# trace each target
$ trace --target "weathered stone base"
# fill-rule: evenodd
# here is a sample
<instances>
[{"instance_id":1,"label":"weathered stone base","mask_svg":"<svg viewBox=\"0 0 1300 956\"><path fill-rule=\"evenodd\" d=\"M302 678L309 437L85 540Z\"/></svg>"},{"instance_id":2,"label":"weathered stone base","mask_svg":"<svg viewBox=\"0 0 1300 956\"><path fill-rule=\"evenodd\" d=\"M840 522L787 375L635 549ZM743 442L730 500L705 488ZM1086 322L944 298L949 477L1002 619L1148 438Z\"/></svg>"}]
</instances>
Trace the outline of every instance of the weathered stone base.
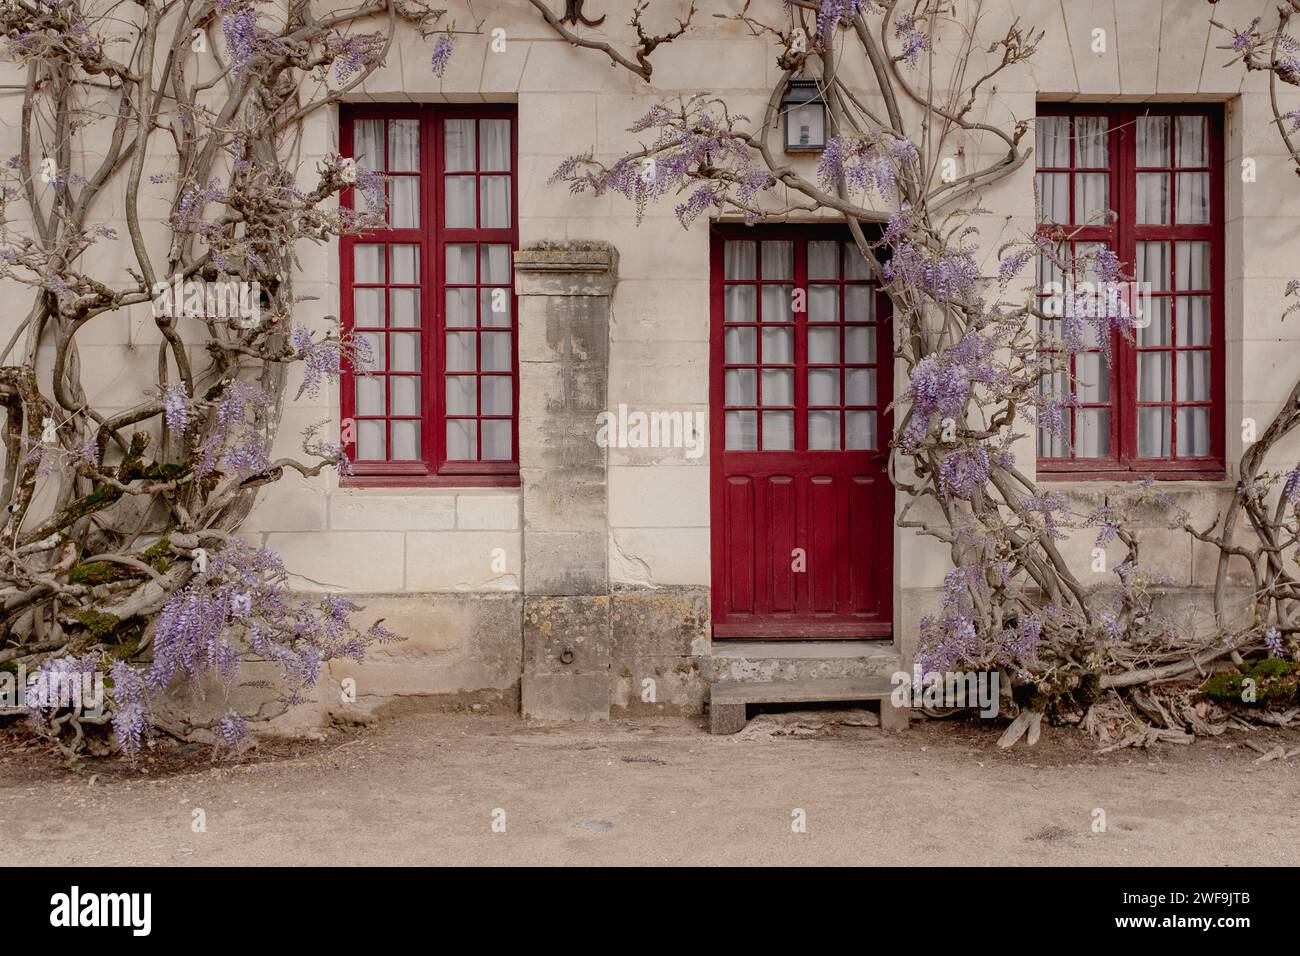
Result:
<instances>
[{"instance_id":1,"label":"weathered stone base","mask_svg":"<svg viewBox=\"0 0 1300 956\"><path fill-rule=\"evenodd\" d=\"M719 702L710 705L710 732L715 735L727 735L737 733L744 728L747 722L747 708L745 703L739 702L723 703Z\"/></svg>"},{"instance_id":2,"label":"weathered stone base","mask_svg":"<svg viewBox=\"0 0 1300 956\"><path fill-rule=\"evenodd\" d=\"M525 598L523 631L524 663L522 682L522 711L525 716L546 719L606 719L611 716L662 715L700 715L706 701L709 642L709 597L707 587L619 590L610 595Z\"/></svg>"},{"instance_id":3,"label":"weathered stone base","mask_svg":"<svg viewBox=\"0 0 1300 956\"><path fill-rule=\"evenodd\" d=\"M256 734L270 737L321 738L328 724L326 680L306 692L304 702L289 708L280 701L279 669L266 661L241 660L238 682L229 692L217 678L208 678L200 689L185 681L176 681L162 698L152 705L158 723L180 731L193 730L184 737L193 742L210 743L214 741L214 731L203 725L214 725L232 709L244 716Z\"/></svg>"},{"instance_id":4,"label":"weathered stone base","mask_svg":"<svg viewBox=\"0 0 1300 956\"><path fill-rule=\"evenodd\" d=\"M650 716L702 716L709 708L710 686L719 681L825 681L885 677L900 667L896 649L884 642L712 642L709 589L700 585L656 588L619 588L609 594L549 596L478 592L356 596L364 610L356 622L363 627L379 619L405 640L372 648L364 662L332 661L305 703L281 715L275 688L240 685L228 699L219 687L202 696L183 691L176 694L176 712L207 720L233 707L246 714L280 715L261 729L282 735L318 735L330 722L364 724L407 705L439 710L521 714L534 719L583 721ZM256 661L245 664L241 680L277 683L274 668ZM739 714L714 712L713 722L743 722L743 707ZM906 715L881 714L884 727L905 726Z\"/></svg>"},{"instance_id":5,"label":"weathered stone base","mask_svg":"<svg viewBox=\"0 0 1300 956\"><path fill-rule=\"evenodd\" d=\"M608 691L610 599L606 595L582 596L525 597L523 614L523 663L521 708L524 716L542 719L600 720L609 718Z\"/></svg>"},{"instance_id":6,"label":"weathered stone base","mask_svg":"<svg viewBox=\"0 0 1300 956\"><path fill-rule=\"evenodd\" d=\"M608 683L612 716L677 715L702 715L707 697L709 661L712 651L710 620L710 594L708 588L683 586L652 589L619 589L611 597L611 662Z\"/></svg>"},{"instance_id":7,"label":"weathered stone base","mask_svg":"<svg viewBox=\"0 0 1300 956\"><path fill-rule=\"evenodd\" d=\"M358 596L355 600L365 608L357 623L367 625L377 619L406 640L373 648L362 663L346 660L332 661L322 695L326 717L345 722L366 722L394 701L406 697L419 697L451 710L474 707L503 713L517 708L522 657L520 635L521 596L517 593L475 593Z\"/></svg>"},{"instance_id":8,"label":"weathered stone base","mask_svg":"<svg viewBox=\"0 0 1300 956\"><path fill-rule=\"evenodd\" d=\"M902 668L900 655L892 642L875 640L799 641L784 640L747 641L717 641L713 646L708 675L709 681L837 681L889 676Z\"/></svg>"},{"instance_id":9,"label":"weathered stone base","mask_svg":"<svg viewBox=\"0 0 1300 956\"><path fill-rule=\"evenodd\" d=\"M889 698L882 698L880 702L880 724L882 731L889 733L906 731L909 725L911 712L909 708L895 706Z\"/></svg>"}]
</instances>

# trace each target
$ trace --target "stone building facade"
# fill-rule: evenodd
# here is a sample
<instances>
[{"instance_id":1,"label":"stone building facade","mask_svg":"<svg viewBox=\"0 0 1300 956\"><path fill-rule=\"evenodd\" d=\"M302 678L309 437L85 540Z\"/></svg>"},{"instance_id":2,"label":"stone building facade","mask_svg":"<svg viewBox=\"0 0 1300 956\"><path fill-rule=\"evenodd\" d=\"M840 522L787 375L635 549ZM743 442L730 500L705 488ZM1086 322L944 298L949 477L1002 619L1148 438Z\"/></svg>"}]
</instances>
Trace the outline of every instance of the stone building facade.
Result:
<instances>
[{"instance_id":1,"label":"stone building facade","mask_svg":"<svg viewBox=\"0 0 1300 956\"><path fill-rule=\"evenodd\" d=\"M457 480L454 474L287 477L264 490L243 530L281 554L301 589L347 592L408 640L373 652L365 664L335 663L319 695L320 713L346 714L410 695L520 710L529 716L595 719L644 713L701 713L712 681L725 678L838 677L889 672L908 665L919 616L933 606L950 562L943 546L895 527L881 536L886 627L832 635L714 634L720 414L712 388L716 230L704 219L683 230L668 202L649 207L639 225L634 207L619 196L576 195L548 181L563 159L586 148L607 159L636 146L628 127L661 98L709 91L750 117L760 116L780 72L769 40L709 13L739 10L739 0L705 0L689 34L654 51L651 83L556 35L527 0L494 0L478 34L460 34L444 77L430 72L430 42L403 28L384 67L351 96L350 109L312 116L303 135L302 168L334 152L358 148L357 119L509 120L514 144L505 162L513 201L488 237L424 237L431 244L499 241L513 245L512 300L514 433L504 438L504 470ZM1300 329L1281 319L1300 217L1293 167L1273 127L1266 78L1229 67L1203 0L988 0L981 28L992 38L1015 18L1046 31L1036 57L1004 76L980 105L992 122L1142 106L1211 116L1211 176L1214 284L1213 370L1222 392L1211 415L1219 466L1161 484L1202 525L1231 492L1245 418L1267 423L1300 370ZM81 342L88 392L108 408L128 405L155 360L156 333L146 307ZM308 319L348 314L358 281L356 244L303 245L297 280ZM1218 557L1154 515L1143 539L1173 598L1201 607ZM986 191L979 226L987 271L996 271L998 245L1035 227L1035 163L1031 161ZM703 452L597 439L599 416L621 408L702 417L709 425ZM362 417L362 408L336 391L288 406L280 435L287 451L312 421ZM634 43L623 2L587 2L587 16L607 19L582 33L622 48ZM1133 478L1065 474L1052 481L1084 510ZM1214 9L1217 19L1242 26L1269 6L1262 0L1226 0ZM454 175L446 142L414 170L427 177ZM974 140L953 155L962 173L993 153L992 143ZM872 99L865 65L846 57L840 67L866 100ZM1091 536L1067 542L1065 556L1085 567L1093 560ZM429 337L421 349L435 376L450 368ZM656 15L668 25L689 3L663 0ZM442 403L443 382L430 377L419 402ZM437 216L452 199L450 183L422 211ZM355 680L356 702L340 703L340 681ZM480 192L479 224L500 214ZM489 426L480 403L477 440L486 449ZM395 452L399 438L390 409L386 445ZM811 176L817 156L789 158ZM487 186L480 150L479 189Z\"/></svg>"}]
</instances>

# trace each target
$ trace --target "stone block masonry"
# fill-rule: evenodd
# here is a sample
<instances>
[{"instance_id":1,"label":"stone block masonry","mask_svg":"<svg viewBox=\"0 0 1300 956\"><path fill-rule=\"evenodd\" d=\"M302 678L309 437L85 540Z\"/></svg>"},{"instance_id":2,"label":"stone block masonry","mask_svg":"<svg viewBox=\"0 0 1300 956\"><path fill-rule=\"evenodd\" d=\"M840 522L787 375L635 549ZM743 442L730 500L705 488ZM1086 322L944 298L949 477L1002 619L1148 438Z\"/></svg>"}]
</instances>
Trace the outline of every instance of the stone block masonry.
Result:
<instances>
[{"instance_id":1,"label":"stone block masonry","mask_svg":"<svg viewBox=\"0 0 1300 956\"><path fill-rule=\"evenodd\" d=\"M606 451L595 441L595 421L607 402L610 301L617 278L617 253L607 242L539 243L532 244L515 253L516 287L519 298L520 395L520 466L523 479L523 664L521 702L524 715L553 719L606 719L609 714L608 668L610 640L608 582L608 502Z\"/></svg>"},{"instance_id":2,"label":"stone block masonry","mask_svg":"<svg viewBox=\"0 0 1300 956\"><path fill-rule=\"evenodd\" d=\"M617 280L618 252L606 242L535 242L515 254L520 319L521 471L523 478L523 658L521 694L523 714L546 719L607 719L613 710L621 714L654 712L701 713L706 689L702 659L709 647L708 589L700 587L611 588L608 450L597 439L597 420L609 406L610 306Z\"/></svg>"}]
</instances>

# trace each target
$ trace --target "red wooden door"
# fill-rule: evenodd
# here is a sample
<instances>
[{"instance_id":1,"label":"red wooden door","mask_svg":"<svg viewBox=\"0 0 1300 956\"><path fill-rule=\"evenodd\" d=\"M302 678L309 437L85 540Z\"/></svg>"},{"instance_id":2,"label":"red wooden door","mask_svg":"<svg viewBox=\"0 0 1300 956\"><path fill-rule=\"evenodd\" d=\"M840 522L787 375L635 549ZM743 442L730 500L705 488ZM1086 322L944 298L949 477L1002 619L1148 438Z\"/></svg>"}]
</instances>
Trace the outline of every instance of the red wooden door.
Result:
<instances>
[{"instance_id":1,"label":"red wooden door","mask_svg":"<svg viewBox=\"0 0 1300 956\"><path fill-rule=\"evenodd\" d=\"M712 595L715 638L828 638L881 637L891 635L893 492L884 470L892 360L886 297L871 280L867 266L846 232L826 227L788 226L756 228L716 228L711 245L711 329Z\"/></svg>"}]
</instances>

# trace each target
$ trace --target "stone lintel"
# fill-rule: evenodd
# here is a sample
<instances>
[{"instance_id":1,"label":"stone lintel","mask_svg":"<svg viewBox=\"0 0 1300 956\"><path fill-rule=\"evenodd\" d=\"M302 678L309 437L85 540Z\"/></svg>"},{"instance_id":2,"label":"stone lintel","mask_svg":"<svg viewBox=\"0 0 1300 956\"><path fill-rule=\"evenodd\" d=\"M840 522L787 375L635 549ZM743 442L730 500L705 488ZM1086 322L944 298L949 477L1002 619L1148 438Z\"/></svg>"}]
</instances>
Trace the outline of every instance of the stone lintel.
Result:
<instances>
[{"instance_id":1,"label":"stone lintel","mask_svg":"<svg viewBox=\"0 0 1300 956\"><path fill-rule=\"evenodd\" d=\"M558 241L544 240L528 244L514 253L517 291L521 295L611 296L616 281L618 256L615 248L607 242L592 240Z\"/></svg>"}]
</instances>

